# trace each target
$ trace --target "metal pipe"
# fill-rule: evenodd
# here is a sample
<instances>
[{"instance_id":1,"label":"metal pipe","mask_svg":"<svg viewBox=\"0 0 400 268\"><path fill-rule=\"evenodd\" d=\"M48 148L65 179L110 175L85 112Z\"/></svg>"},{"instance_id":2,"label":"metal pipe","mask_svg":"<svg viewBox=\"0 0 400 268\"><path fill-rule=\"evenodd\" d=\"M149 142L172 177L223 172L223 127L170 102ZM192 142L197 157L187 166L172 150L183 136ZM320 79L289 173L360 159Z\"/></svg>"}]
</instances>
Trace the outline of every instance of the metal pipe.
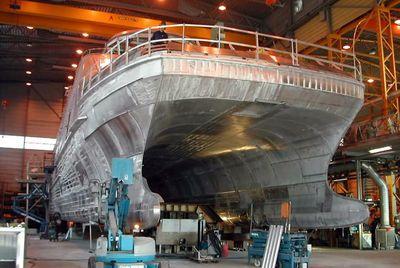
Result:
<instances>
[{"instance_id":1,"label":"metal pipe","mask_svg":"<svg viewBox=\"0 0 400 268\"><path fill-rule=\"evenodd\" d=\"M362 200L363 198L363 189L362 180L361 163L358 159L356 162L357 186L357 196L358 200ZM359 249L362 250L363 248L363 243L362 245L363 239L363 232L364 234L363 227L363 223L359 224L359 235L358 239L359 245Z\"/></svg>"},{"instance_id":2,"label":"metal pipe","mask_svg":"<svg viewBox=\"0 0 400 268\"><path fill-rule=\"evenodd\" d=\"M389 226L390 226L389 217L389 205L388 188L385 182L379 175L372 167L372 166L364 162L361 163L361 168L366 171L375 182L379 188L380 196L381 219L381 223L382 227Z\"/></svg>"}]
</instances>

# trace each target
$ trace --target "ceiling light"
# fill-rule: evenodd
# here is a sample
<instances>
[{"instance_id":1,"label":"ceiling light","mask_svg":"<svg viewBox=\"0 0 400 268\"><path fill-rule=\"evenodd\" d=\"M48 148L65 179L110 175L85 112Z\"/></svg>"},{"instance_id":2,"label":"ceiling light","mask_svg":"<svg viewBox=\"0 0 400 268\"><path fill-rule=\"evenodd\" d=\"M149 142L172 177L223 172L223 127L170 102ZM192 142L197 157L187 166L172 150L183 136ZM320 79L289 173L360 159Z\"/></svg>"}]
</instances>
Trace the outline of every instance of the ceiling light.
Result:
<instances>
[{"instance_id":1,"label":"ceiling light","mask_svg":"<svg viewBox=\"0 0 400 268\"><path fill-rule=\"evenodd\" d=\"M73 80L75 78L71 75L70 74L67 78L70 80Z\"/></svg>"},{"instance_id":2,"label":"ceiling light","mask_svg":"<svg viewBox=\"0 0 400 268\"><path fill-rule=\"evenodd\" d=\"M372 48L369 52L370 55L376 55L377 52L375 48Z\"/></svg>"},{"instance_id":3,"label":"ceiling light","mask_svg":"<svg viewBox=\"0 0 400 268\"><path fill-rule=\"evenodd\" d=\"M77 49L76 52L76 53L80 55L84 52L80 49Z\"/></svg>"},{"instance_id":4,"label":"ceiling light","mask_svg":"<svg viewBox=\"0 0 400 268\"><path fill-rule=\"evenodd\" d=\"M67 90L70 88L67 86L65 86L64 89Z\"/></svg>"},{"instance_id":5,"label":"ceiling light","mask_svg":"<svg viewBox=\"0 0 400 268\"><path fill-rule=\"evenodd\" d=\"M31 86L32 84L29 82L26 83L27 86Z\"/></svg>"},{"instance_id":6,"label":"ceiling light","mask_svg":"<svg viewBox=\"0 0 400 268\"><path fill-rule=\"evenodd\" d=\"M30 71L26 71L26 75L27 74L29 75L33 73Z\"/></svg>"},{"instance_id":7,"label":"ceiling light","mask_svg":"<svg viewBox=\"0 0 400 268\"><path fill-rule=\"evenodd\" d=\"M74 63L70 65L72 66L70 67L77 68L77 64Z\"/></svg>"},{"instance_id":8,"label":"ceiling light","mask_svg":"<svg viewBox=\"0 0 400 268\"><path fill-rule=\"evenodd\" d=\"M226 9L226 7L223 3L219 5L218 9L221 11L225 11Z\"/></svg>"},{"instance_id":9,"label":"ceiling light","mask_svg":"<svg viewBox=\"0 0 400 268\"><path fill-rule=\"evenodd\" d=\"M348 44L344 44L346 45L343 45L343 49L346 50L350 49L352 47Z\"/></svg>"},{"instance_id":10,"label":"ceiling light","mask_svg":"<svg viewBox=\"0 0 400 268\"><path fill-rule=\"evenodd\" d=\"M366 81L369 83L373 83L374 81L374 79L370 78Z\"/></svg>"},{"instance_id":11,"label":"ceiling light","mask_svg":"<svg viewBox=\"0 0 400 268\"><path fill-rule=\"evenodd\" d=\"M89 34L87 33L82 33L82 36L85 37L89 37Z\"/></svg>"},{"instance_id":12,"label":"ceiling light","mask_svg":"<svg viewBox=\"0 0 400 268\"><path fill-rule=\"evenodd\" d=\"M35 28L31 26L27 26L26 28L31 30Z\"/></svg>"},{"instance_id":13,"label":"ceiling light","mask_svg":"<svg viewBox=\"0 0 400 268\"><path fill-rule=\"evenodd\" d=\"M29 43L25 46L30 47L32 47L32 45L33 44Z\"/></svg>"},{"instance_id":14,"label":"ceiling light","mask_svg":"<svg viewBox=\"0 0 400 268\"><path fill-rule=\"evenodd\" d=\"M397 25L400 26L400 19L397 19L393 22Z\"/></svg>"},{"instance_id":15,"label":"ceiling light","mask_svg":"<svg viewBox=\"0 0 400 268\"><path fill-rule=\"evenodd\" d=\"M28 62L32 62L32 59L30 58L26 58L27 63Z\"/></svg>"},{"instance_id":16,"label":"ceiling light","mask_svg":"<svg viewBox=\"0 0 400 268\"><path fill-rule=\"evenodd\" d=\"M369 150L369 153L372 154L382 152L391 150L393 148L390 146L385 146L383 147L377 148Z\"/></svg>"}]
</instances>

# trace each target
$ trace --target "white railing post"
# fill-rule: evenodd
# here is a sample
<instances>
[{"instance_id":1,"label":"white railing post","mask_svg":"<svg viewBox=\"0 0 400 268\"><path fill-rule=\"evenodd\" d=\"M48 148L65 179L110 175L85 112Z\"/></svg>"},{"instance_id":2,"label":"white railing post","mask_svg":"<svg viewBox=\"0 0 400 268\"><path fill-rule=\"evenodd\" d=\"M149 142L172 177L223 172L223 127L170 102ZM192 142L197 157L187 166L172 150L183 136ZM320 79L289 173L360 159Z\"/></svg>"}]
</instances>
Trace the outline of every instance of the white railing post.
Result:
<instances>
[{"instance_id":1,"label":"white railing post","mask_svg":"<svg viewBox=\"0 0 400 268\"><path fill-rule=\"evenodd\" d=\"M110 56L109 67L110 72L109 70L110 75L112 72L112 57L113 49L111 49L110 51L109 58Z\"/></svg>"},{"instance_id":2,"label":"white railing post","mask_svg":"<svg viewBox=\"0 0 400 268\"><path fill-rule=\"evenodd\" d=\"M297 44L297 40L293 39L290 39L291 47L291 51L292 65L294 66L298 66L298 59Z\"/></svg>"},{"instance_id":3,"label":"white railing post","mask_svg":"<svg viewBox=\"0 0 400 268\"><path fill-rule=\"evenodd\" d=\"M256 33L256 58L258 61L259 57L259 36L257 31Z\"/></svg>"},{"instance_id":4,"label":"white railing post","mask_svg":"<svg viewBox=\"0 0 400 268\"><path fill-rule=\"evenodd\" d=\"M358 70L356 63L356 58L354 53L354 51L352 55L353 59L354 73L354 77L357 81L357 68Z\"/></svg>"},{"instance_id":5,"label":"white railing post","mask_svg":"<svg viewBox=\"0 0 400 268\"><path fill-rule=\"evenodd\" d=\"M218 56L220 54L221 42L221 28L222 27L218 26Z\"/></svg>"},{"instance_id":6,"label":"white railing post","mask_svg":"<svg viewBox=\"0 0 400 268\"><path fill-rule=\"evenodd\" d=\"M151 29L149 26L148 31L148 54L150 57L151 53Z\"/></svg>"},{"instance_id":7,"label":"white railing post","mask_svg":"<svg viewBox=\"0 0 400 268\"><path fill-rule=\"evenodd\" d=\"M81 91L83 91L85 87L85 82L86 76L83 76L82 82L81 85Z\"/></svg>"},{"instance_id":8,"label":"white railing post","mask_svg":"<svg viewBox=\"0 0 400 268\"><path fill-rule=\"evenodd\" d=\"M125 59L127 65L129 61L129 40L128 35L126 35L125 46L125 55L126 53Z\"/></svg>"},{"instance_id":9,"label":"white railing post","mask_svg":"<svg viewBox=\"0 0 400 268\"><path fill-rule=\"evenodd\" d=\"M121 43L119 39L117 41L117 46L118 56L122 54L121 53L120 47Z\"/></svg>"},{"instance_id":10,"label":"white railing post","mask_svg":"<svg viewBox=\"0 0 400 268\"><path fill-rule=\"evenodd\" d=\"M93 79L92 74L92 70L93 66L91 65L90 64L89 74L88 89L88 91L91 87L92 77Z\"/></svg>"},{"instance_id":11,"label":"white railing post","mask_svg":"<svg viewBox=\"0 0 400 268\"><path fill-rule=\"evenodd\" d=\"M183 24L182 31L182 53L184 53L185 47L185 24Z\"/></svg>"}]
</instances>

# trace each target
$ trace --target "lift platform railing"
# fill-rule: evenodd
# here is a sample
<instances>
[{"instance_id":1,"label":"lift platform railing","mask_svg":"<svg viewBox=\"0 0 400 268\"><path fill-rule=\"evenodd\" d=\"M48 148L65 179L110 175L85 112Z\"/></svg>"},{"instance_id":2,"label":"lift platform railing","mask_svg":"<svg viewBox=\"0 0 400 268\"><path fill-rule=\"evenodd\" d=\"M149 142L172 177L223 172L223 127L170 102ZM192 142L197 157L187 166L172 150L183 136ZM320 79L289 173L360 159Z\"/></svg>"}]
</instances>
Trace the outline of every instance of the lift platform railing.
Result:
<instances>
[{"instance_id":1,"label":"lift platform railing","mask_svg":"<svg viewBox=\"0 0 400 268\"><path fill-rule=\"evenodd\" d=\"M42 202L46 202L49 196L45 184L39 184L31 183L33 188L31 192L27 194L20 195L14 196L13 201L12 208L14 212L24 217L31 219L31 220L41 224L41 228L43 231L47 223L46 219L32 212L32 210L38 203ZM34 204L29 207L28 210L22 208L21 201L31 200L33 201L35 200Z\"/></svg>"},{"instance_id":2,"label":"lift platform railing","mask_svg":"<svg viewBox=\"0 0 400 268\"><path fill-rule=\"evenodd\" d=\"M131 61L136 59L141 56L150 56L154 53L166 49L159 45L172 42L179 44L181 53L190 53L187 49L188 45L193 45L201 47L212 48L212 54L217 56L222 55L223 50L229 50L233 52L242 51L253 52L246 55L256 60L262 60L262 56L268 55L278 64L277 57L289 60L284 65L299 66L303 63L313 64L317 67L324 66L328 66L341 71L351 72L356 80L362 81L361 65L359 61L353 53L289 38L282 37L256 32L215 25L177 24L146 28L135 32L124 32L111 38L104 49L94 49L86 51L84 55L95 54L102 55L103 59L95 60L93 64L89 64L83 76L75 81L83 92L87 92L92 85L121 67L128 65ZM167 39L151 40L153 33L162 28L170 35ZM345 57L346 61L326 59L329 53L339 53ZM305 48L311 48L316 48L319 52L319 56L307 54L302 52ZM196 32L201 33L207 32L211 35L209 39L195 37ZM188 31L192 35L187 35ZM179 52L177 49L173 52Z\"/></svg>"}]
</instances>

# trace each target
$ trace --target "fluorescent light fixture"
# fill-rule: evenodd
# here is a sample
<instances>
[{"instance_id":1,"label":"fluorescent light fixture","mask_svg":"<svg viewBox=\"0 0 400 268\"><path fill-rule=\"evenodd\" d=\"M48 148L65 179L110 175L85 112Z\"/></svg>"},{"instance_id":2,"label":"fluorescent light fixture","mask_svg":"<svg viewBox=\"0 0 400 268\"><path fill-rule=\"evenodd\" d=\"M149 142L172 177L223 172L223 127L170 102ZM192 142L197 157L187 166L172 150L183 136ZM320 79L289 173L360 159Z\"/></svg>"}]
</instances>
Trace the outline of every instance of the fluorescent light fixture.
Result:
<instances>
[{"instance_id":1,"label":"fluorescent light fixture","mask_svg":"<svg viewBox=\"0 0 400 268\"><path fill-rule=\"evenodd\" d=\"M1 148L22 149L24 144L24 138L23 136L5 135L0 135L0 148Z\"/></svg>"},{"instance_id":2,"label":"fluorescent light fixture","mask_svg":"<svg viewBox=\"0 0 400 268\"><path fill-rule=\"evenodd\" d=\"M26 137L25 140L25 149L37 150L41 150L52 151L56 142L56 139L49 138L33 137Z\"/></svg>"},{"instance_id":3,"label":"fluorescent light fixture","mask_svg":"<svg viewBox=\"0 0 400 268\"><path fill-rule=\"evenodd\" d=\"M348 44L344 44L346 45L343 45L343 49L346 50L350 49L352 47Z\"/></svg>"},{"instance_id":4,"label":"fluorescent light fixture","mask_svg":"<svg viewBox=\"0 0 400 268\"><path fill-rule=\"evenodd\" d=\"M387 151L392 150L392 147L390 146L385 146L383 147L377 148L369 150L369 153L371 154Z\"/></svg>"},{"instance_id":5,"label":"fluorescent light fixture","mask_svg":"<svg viewBox=\"0 0 400 268\"><path fill-rule=\"evenodd\" d=\"M338 179L336 179L332 180L335 182L339 182L346 181L349 179L347 178L342 178Z\"/></svg>"},{"instance_id":6,"label":"fluorescent light fixture","mask_svg":"<svg viewBox=\"0 0 400 268\"><path fill-rule=\"evenodd\" d=\"M56 143L56 139L49 138L33 137L28 137L12 135L0 135L0 148L22 149L39 150L49 151L53 151L55 143Z\"/></svg>"},{"instance_id":7,"label":"fluorescent light fixture","mask_svg":"<svg viewBox=\"0 0 400 268\"><path fill-rule=\"evenodd\" d=\"M220 11L225 11L226 10L226 6L224 4L220 4L218 8Z\"/></svg>"}]
</instances>

